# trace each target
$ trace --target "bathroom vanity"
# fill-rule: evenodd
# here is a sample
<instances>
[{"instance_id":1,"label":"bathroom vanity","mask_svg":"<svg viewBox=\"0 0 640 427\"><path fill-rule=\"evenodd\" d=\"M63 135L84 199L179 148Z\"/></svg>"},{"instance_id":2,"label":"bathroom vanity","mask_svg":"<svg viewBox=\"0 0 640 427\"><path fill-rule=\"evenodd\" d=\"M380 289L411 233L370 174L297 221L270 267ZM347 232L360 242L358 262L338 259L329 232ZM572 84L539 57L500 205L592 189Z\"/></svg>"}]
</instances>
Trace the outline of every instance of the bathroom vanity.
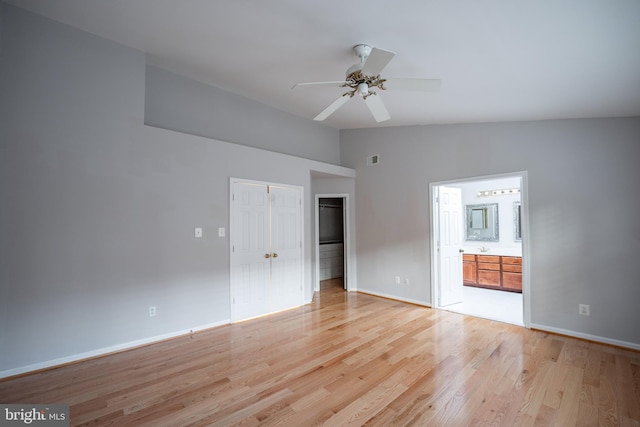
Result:
<instances>
[{"instance_id":1,"label":"bathroom vanity","mask_svg":"<svg viewBox=\"0 0 640 427\"><path fill-rule=\"evenodd\" d=\"M463 256L463 281L465 286L470 286L494 289L515 292L522 292L522 258L518 256L484 255L485 254L469 254L465 253Z\"/></svg>"}]
</instances>

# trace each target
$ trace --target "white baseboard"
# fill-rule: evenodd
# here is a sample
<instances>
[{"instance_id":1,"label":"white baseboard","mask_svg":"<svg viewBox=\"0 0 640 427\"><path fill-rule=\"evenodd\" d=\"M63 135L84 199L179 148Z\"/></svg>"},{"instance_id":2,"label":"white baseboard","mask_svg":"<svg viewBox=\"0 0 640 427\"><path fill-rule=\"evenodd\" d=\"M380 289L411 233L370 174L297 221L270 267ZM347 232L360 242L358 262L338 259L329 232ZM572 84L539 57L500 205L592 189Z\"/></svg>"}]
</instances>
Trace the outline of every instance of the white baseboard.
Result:
<instances>
[{"instance_id":1,"label":"white baseboard","mask_svg":"<svg viewBox=\"0 0 640 427\"><path fill-rule=\"evenodd\" d=\"M349 290L353 291L371 295L376 296L382 297L388 299L400 301L409 303L426 307L430 308L432 306L426 303L427 302L407 298L399 297L395 295L391 295L377 292L363 289Z\"/></svg>"},{"instance_id":2,"label":"white baseboard","mask_svg":"<svg viewBox=\"0 0 640 427\"><path fill-rule=\"evenodd\" d=\"M532 323L528 326L532 329L553 333L600 343L636 350L640 350L640 344L623 341L594 335L577 332L560 328L551 327L549 326Z\"/></svg>"},{"instance_id":3,"label":"white baseboard","mask_svg":"<svg viewBox=\"0 0 640 427\"><path fill-rule=\"evenodd\" d=\"M147 338L81 353L43 362L6 370L0 372L0 379L53 367L83 360L107 354L125 350L153 343L207 329L223 325L230 324L230 319L218 322L161 335Z\"/></svg>"}]
</instances>

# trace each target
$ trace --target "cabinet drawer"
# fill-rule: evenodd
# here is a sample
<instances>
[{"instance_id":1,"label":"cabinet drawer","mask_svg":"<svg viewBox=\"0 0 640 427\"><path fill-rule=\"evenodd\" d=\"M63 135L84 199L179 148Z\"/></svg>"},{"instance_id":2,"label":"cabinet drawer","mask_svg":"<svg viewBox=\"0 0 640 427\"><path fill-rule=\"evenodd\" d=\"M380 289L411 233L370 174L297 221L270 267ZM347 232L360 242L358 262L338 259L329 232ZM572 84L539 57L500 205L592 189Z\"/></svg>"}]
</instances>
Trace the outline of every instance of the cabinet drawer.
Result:
<instances>
[{"instance_id":1,"label":"cabinet drawer","mask_svg":"<svg viewBox=\"0 0 640 427\"><path fill-rule=\"evenodd\" d=\"M502 257L502 263L505 264L514 264L521 265L522 263L522 258L520 257Z\"/></svg>"},{"instance_id":2,"label":"cabinet drawer","mask_svg":"<svg viewBox=\"0 0 640 427\"><path fill-rule=\"evenodd\" d=\"M478 270L478 284L484 285L497 286L501 285L500 271L496 271Z\"/></svg>"},{"instance_id":3,"label":"cabinet drawer","mask_svg":"<svg viewBox=\"0 0 640 427\"><path fill-rule=\"evenodd\" d=\"M475 262L475 255L471 254L463 254L463 261L474 262Z\"/></svg>"},{"instance_id":4,"label":"cabinet drawer","mask_svg":"<svg viewBox=\"0 0 640 427\"><path fill-rule=\"evenodd\" d=\"M513 265L503 264L502 266L502 270L506 272L514 272L521 273L522 271L522 266L520 265Z\"/></svg>"},{"instance_id":5,"label":"cabinet drawer","mask_svg":"<svg viewBox=\"0 0 640 427\"><path fill-rule=\"evenodd\" d=\"M498 263L484 263L478 262L478 269L481 270L500 270L500 264Z\"/></svg>"},{"instance_id":6,"label":"cabinet drawer","mask_svg":"<svg viewBox=\"0 0 640 427\"><path fill-rule=\"evenodd\" d=\"M481 255L477 255L477 260L480 264L481 262L485 263L500 263L500 256Z\"/></svg>"}]
</instances>

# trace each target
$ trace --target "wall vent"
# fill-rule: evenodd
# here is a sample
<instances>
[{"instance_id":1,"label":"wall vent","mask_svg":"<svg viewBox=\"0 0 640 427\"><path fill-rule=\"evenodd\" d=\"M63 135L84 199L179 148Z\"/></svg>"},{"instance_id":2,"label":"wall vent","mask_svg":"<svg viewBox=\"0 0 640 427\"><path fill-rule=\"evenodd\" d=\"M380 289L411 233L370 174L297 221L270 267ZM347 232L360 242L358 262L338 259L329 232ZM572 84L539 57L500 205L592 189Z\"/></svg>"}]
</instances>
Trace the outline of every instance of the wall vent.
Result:
<instances>
[{"instance_id":1,"label":"wall vent","mask_svg":"<svg viewBox=\"0 0 640 427\"><path fill-rule=\"evenodd\" d=\"M367 166L375 165L379 164L380 160L380 156L376 154L377 155L368 156L367 159Z\"/></svg>"}]
</instances>

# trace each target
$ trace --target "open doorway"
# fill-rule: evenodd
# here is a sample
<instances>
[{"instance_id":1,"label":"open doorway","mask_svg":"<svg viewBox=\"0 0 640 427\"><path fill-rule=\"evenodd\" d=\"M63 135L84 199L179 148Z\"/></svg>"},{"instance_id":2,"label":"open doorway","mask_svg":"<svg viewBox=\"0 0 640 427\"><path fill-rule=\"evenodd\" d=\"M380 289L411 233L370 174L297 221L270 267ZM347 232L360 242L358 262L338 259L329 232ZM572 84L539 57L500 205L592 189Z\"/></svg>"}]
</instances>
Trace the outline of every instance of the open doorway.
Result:
<instances>
[{"instance_id":1,"label":"open doorway","mask_svg":"<svg viewBox=\"0 0 640 427\"><path fill-rule=\"evenodd\" d=\"M434 307L518 325L528 325L528 252L526 243L527 235L526 171L506 174L477 177L430 184L432 207L431 213L432 259L432 299Z\"/></svg>"},{"instance_id":2,"label":"open doorway","mask_svg":"<svg viewBox=\"0 0 640 427\"><path fill-rule=\"evenodd\" d=\"M347 290L348 286L346 278L347 266L347 214L348 195L342 194L316 194L316 290L338 287Z\"/></svg>"}]
</instances>

